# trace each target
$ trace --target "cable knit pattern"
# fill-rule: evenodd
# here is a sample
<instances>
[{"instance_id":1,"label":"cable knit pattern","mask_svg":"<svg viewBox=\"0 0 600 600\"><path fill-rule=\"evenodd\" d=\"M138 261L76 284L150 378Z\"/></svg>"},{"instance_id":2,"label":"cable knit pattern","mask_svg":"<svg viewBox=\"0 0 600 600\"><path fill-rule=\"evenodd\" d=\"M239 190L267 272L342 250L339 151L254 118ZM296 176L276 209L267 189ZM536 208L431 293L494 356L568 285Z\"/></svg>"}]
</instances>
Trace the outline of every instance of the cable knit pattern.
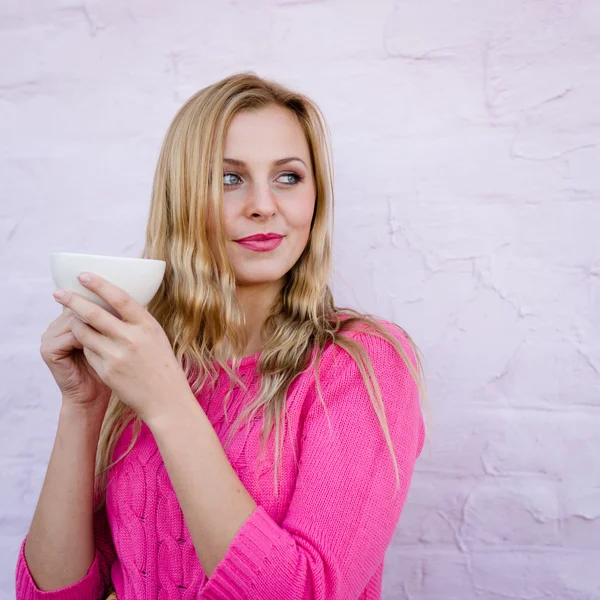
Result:
<instances>
[{"instance_id":1,"label":"cable knit pattern","mask_svg":"<svg viewBox=\"0 0 600 600\"><path fill-rule=\"evenodd\" d=\"M295 379L287 394L286 429L279 496L274 493L274 433L270 438L264 458L259 462L261 418L256 418L238 431L227 452L232 465L258 506L242 527L209 581L198 560L180 506L150 429L144 425L134 449L110 473L105 512L95 514L96 557L85 578L65 589L44 593L36 587L25 560L23 543L16 570L18 600L96 600L103 597L112 579L119 600L172 599L239 600L371 600L380 599L384 556L394 532L409 488L415 462L423 447L424 429L417 388L405 364L387 341L365 333L346 334L361 342L369 354L380 387L400 473L400 488L397 492L395 475L389 451L357 365L345 351L330 344L322 359L320 373L325 412L317 396L313 370L309 369ZM256 369L259 355L243 358L238 370L249 390L234 388L227 402L227 420L222 405L230 383L223 370L214 389L202 391L196 396L223 444L236 417L260 384ZM382 322L400 341L416 367L415 357L404 335L390 323ZM119 457L131 441L132 429L129 425L114 451Z\"/></svg>"}]
</instances>

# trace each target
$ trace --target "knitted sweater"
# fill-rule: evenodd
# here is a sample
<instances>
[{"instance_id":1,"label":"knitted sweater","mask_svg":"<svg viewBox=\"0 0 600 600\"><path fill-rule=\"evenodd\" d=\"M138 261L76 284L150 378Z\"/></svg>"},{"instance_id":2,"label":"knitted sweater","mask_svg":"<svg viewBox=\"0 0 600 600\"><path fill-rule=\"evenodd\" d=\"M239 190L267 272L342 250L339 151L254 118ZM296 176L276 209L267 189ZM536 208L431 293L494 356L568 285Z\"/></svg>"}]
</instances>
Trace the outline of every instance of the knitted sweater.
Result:
<instances>
[{"instance_id":1,"label":"knitted sweater","mask_svg":"<svg viewBox=\"0 0 600 600\"><path fill-rule=\"evenodd\" d=\"M17 600L95 600L103 598L111 579L119 600L174 599L237 600L371 600L380 599L385 552L394 534L411 480L414 464L423 447L424 429L417 388L403 361L389 342L364 332L345 333L363 344L371 360L379 384L399 470L400 487L397 492L392 458L357 364L341 347L329 343L322 357L320 371L321 390L327 413L317 395L313 368L306 370L293 381L287 394L286 431L278 496L274 493L274 433L263 456L259 459L261 418L257 418L239 429L227 451L229 461L258 506L237 534L212 576L208 580L199 562L179 504L151 431L144 423L135 448L110 473L105 510L95 513L96 556L85 577L67 588L50 592L39 591L25 563L23 540L16 568ZM222 404L230 383L227 374L221 369L217 385L209 391L201 390L196 396L223 444L239 411L258 390L257 355L243 358L238 371L248 390L236 387L228 400L226 420ZM415 357L400 329L381 321L402 344L414 366ZM115 449L115 457L122 455L132 437L132 424L124 432Z\"/></svg>"}]
</instances>

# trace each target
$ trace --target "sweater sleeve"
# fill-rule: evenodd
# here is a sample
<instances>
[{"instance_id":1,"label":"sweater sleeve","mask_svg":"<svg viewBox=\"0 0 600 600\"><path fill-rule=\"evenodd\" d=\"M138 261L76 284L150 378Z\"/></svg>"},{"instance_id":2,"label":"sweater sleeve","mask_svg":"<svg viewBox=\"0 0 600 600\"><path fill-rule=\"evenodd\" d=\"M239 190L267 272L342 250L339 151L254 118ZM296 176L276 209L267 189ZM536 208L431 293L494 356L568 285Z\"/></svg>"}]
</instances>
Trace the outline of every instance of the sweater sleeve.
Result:
<instances>
[{"instance_id":1,"label":"sweater sleeve","mask_svg":"<svg viewBox=\"0 0 600 600\"><path fill-rule=\"evenodd\" d=\"M359 369L354 360L339 347L333 346L326 363L324 355L321 370L322 392L327 412L316 395L305 419L295 491L283 521L279 526L260 504L241 528L203 590L201 597L210 600L224 600L258 598L262 600L347 600L358 598L382 562L397 525L410 483L415 462L423 447L424 429L417 387L405 363L390 343L372 335L360 333L351 337L363 344L371 360L380 389L399 471L400 484L398 489L391 455ZM415 356L404 335L394 328L394 333L415 366Z\"/></svg>"},{"instance_id":2,"label":"sweater sleeve","mask_svg":"<svg viewBox=\"0 0 600 600\"><path fill-rule=\"evenodd\" d=\"M86 575L79 581L65 588L51 591L43 591L39 589L33 579L25 558L24 552L26 539L22 543L16 567L16 600L97 600L103 598L110 582L110 567L114 559L114 548L105 509L94 513L94 529L96 544L96 550L94 559Z\"/></svg>"}]
</instances>

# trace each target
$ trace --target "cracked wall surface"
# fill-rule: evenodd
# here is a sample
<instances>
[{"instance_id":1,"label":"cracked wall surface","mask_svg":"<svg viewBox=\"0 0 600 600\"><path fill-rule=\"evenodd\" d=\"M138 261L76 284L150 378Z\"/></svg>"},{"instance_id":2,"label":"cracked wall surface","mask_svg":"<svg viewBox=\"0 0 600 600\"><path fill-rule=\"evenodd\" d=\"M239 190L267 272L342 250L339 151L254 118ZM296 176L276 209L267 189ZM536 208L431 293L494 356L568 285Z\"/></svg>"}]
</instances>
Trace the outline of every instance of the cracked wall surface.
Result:
<instances>
[{"instance_id":1,"label":"cracked wall surface","mask_svg":"<svg viewBox=\"0 0 600 600\"><path fill-rule=\"evenodd\" d=\"M39 354L40 336L60 311L53 299L48 254L58 250L136 256L141 252L153 173L163 135L180 105L200 88L235 71L253 70L305 92L322 107L333 134L336 197L333 287L338 305L352 306L397 322L412 335L425 357L431 419L430 439L419 459L404 512L386 557L383 599L587 600L600 598L600 2L596 0L435 0L195 2L50 0L36 3L0 2L0 225L3 243L0 257L5 293L1 310L0 487L2 494L0 532L0 599L14 598L13 570L18 547L29 526L53 443L60 401L55 385Z\"/></svg>"}]
</instances>

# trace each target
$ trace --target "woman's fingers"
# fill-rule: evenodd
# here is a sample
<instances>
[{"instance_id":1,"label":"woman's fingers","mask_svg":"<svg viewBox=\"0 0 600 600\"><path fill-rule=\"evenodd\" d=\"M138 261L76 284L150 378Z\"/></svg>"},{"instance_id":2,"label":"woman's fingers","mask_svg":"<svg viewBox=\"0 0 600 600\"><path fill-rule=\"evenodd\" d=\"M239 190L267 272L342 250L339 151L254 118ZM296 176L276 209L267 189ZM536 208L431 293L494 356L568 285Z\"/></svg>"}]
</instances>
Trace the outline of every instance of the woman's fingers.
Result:
<instances>
[{"instance_id":1,"label":"woman's fingers","mask_svg":"<svg viewBox=\"0 0 600 600\"><path fill-rule=\"evenodd\" d=\"M56 337L71 331L70 324L70 320L73 314L73 311L63 306L63 311L49 326L47 332L49 334L51 334Z\"/></svg>"}]
</instances>

